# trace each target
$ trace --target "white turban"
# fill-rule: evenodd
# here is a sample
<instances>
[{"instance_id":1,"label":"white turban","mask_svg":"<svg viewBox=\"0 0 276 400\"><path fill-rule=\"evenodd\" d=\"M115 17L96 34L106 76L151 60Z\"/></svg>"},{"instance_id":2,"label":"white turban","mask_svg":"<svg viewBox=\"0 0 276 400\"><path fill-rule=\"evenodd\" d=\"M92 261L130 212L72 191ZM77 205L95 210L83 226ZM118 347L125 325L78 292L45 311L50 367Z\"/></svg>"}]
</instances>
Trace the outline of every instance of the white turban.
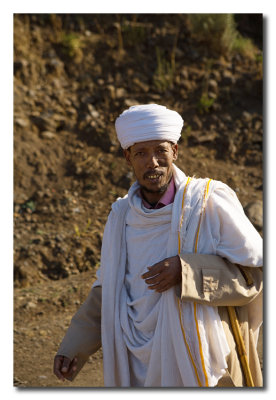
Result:
<instances>
[{"instance_id":1,"label":"white turban","mask_svg":"<svg viewBox=\"0 0 276 400\"><path fill-rule=\"evenodd\" d=\"M184 122L181 116L175 111L170 110L163 106L155 104L150 104L146 105L141 105L131 106L129 109L124 111L116 120L115 127L118 139L123 149L126 149L136 143L139 142L154 140L163 140L175 143L179 140Z\"/></svg>"}]
</instances>

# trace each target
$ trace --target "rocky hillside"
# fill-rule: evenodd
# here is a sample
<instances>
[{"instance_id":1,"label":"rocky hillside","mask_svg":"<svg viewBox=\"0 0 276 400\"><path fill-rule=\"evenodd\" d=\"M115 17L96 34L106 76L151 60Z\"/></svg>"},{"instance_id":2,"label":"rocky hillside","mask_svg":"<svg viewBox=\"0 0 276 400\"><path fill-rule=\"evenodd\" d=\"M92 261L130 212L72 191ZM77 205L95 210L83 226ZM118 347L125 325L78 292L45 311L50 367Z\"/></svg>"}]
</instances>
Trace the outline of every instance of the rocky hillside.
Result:
<instances>
[{"instance_id":1,"label":"rocky hillside","mask_svg":"<svg viewBox=\"0 0 276 400\"><path fill-rule=\"evenodd\" d=\"M15 284L17 288L50 279L55 280L95 268L98 264L103 227L112 202L119 196L124 195L133 179L132 172L128 170L115 137L114 120L129 105L155 102L179 111L185 121L178 164L186 173L204 177L208 176L225 181L236 191L244 206L262 197L262 62L259 31L252 32L252 24L243 21L244 32L255 37L256 48L254 55L229 54L221 55L210 49L191 32L188 15L15 15L14 24L14 243ZM261 221L257 221L258 229L261 229Z\"/></svg>"}]
</instances>

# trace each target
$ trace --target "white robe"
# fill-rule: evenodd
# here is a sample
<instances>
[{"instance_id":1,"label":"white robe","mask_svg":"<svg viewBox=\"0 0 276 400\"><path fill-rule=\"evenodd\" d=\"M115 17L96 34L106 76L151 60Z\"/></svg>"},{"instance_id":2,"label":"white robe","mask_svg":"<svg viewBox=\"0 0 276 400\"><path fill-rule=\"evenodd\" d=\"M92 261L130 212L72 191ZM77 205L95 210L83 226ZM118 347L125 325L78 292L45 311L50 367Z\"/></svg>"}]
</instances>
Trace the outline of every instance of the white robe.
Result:
<instances>
[{"instance_id":1,"label":"white robe","mask_svg":"<svg viewBox=\"0 0 276 400\"><path fill-rule=\"evenodd\" d=\"M101 268L98 273L98 279L94 286L102 285L102 338L105 386L195 387L200 386L215 386L227 367L225 359L229 351L217 308L178 300L174 288L160 294L149 290L141 276L149 266L178 253L178 235L180 235L182 253L194 253L196 235L201 211L206 180L194 179L189 184L185 193L185 202L182 210L182 198L187 178L178 168L174 166L174 178L177 190L174 203L157 210L149 210L144 207L138 194L139 186L136 182L130 189L127 197L114 203L105 229L102 250ZM199 253L222 255L235 263L250 266L262 266L262 243L261 238L246 217L234 192L221 182L212 181L203 217L201 221L197 249ZM184 211L182 225L180 223L182 211Z\"/></svg>"}]
</instances>

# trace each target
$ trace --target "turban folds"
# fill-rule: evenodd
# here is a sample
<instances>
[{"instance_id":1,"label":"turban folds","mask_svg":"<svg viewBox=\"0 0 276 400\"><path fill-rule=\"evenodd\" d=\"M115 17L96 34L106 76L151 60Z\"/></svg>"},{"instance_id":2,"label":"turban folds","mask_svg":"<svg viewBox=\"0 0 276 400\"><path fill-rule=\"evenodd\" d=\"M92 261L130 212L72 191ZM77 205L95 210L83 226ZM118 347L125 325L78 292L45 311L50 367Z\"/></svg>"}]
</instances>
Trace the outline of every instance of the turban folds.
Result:
<instances>
[{"instance_id":1,"label":"turban folds","mask_svg":"<svg viewBox=\"0 0 276 400\"><path fill-rule=\"evenodd\" d=\"M170 110L163 106L155 104L149 104L147 105L140 105L132 106L121 114L116 120L115 127L118 139L123 149L126 149L136 143L145 141L156 140L163 140L175 143L179 140L184 122L181 116L175 111Z\"/></svg>"}]
</instances>

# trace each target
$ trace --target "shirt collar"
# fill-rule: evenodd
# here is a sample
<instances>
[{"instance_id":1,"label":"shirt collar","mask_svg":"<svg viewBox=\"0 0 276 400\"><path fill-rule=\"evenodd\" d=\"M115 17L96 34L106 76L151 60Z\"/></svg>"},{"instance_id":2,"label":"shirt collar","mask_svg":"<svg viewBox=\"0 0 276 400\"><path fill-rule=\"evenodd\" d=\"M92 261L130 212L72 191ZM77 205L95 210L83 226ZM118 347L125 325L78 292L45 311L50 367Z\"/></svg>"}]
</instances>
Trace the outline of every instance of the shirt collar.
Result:
<instances>
[{"instance_id":1,"label":"shirt collar","mask_svg":"<svg viewBox=\"0 0 276 400\"><path fill-rule=\"evenodd\" d=\"M140 195L142 199L142 202L145 207L149 209L158 209L173 203L175 195L176 190L174 181L173 176L166 191L161 198L154 207L145 200L142 196L141 191L140 190Z\"/></svg>"}]
</instances>

